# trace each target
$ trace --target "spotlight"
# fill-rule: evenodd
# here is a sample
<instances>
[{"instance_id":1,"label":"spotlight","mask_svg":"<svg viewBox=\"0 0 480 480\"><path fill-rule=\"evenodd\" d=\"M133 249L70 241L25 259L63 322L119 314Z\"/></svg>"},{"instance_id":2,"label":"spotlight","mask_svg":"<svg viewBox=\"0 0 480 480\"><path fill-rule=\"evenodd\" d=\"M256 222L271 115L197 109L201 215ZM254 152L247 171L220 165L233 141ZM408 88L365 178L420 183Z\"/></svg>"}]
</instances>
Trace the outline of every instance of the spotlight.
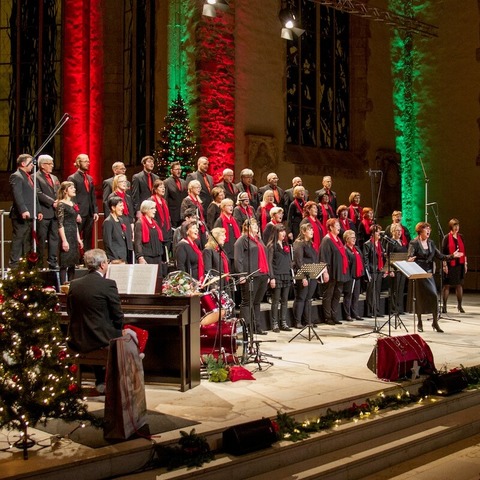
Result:
<instances>
[{"instance_id":1,"label":"spotlight","mask_svg":"<svg viewBox=\"0 0 480 480\"><path fill-rule=\"evenodd\" d=\"M225 12L228 11L229 7L227 0L207 0L203 6L202 15L213 18L216 17L216 11L217 9Z\"/></svg>"},{"instance_id":2,"label":"spotlight","mask_svg":"<svg viewBox=\"0 0 480 480\"><path fill-rule=\"evenodd\" d=\"M281 9L279 13L279 18L282 25L281 38L288 40L293 40L295 36L299 37L306 31L302 29L295 27L296 23L296 18L293 12L283 4Z\"/></svg>"}]
</instances>

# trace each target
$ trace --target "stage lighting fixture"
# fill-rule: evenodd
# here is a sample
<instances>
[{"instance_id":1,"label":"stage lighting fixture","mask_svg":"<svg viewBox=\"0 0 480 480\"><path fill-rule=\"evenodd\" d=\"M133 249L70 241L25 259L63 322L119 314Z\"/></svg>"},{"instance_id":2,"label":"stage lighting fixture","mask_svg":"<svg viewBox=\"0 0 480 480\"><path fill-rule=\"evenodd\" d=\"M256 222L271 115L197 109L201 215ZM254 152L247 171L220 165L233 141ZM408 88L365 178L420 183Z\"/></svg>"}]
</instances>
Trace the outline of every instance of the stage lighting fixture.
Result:
<instances>
[{"instance_id":1,"label":"stage lighting fixture","mask_svg":"<svg viewBox=\"0 0 480 480\"><path fill-rule=\"evenodd\" d=\"M299 37L306 31L296 27L296 18L294 14L291 10L286 4L287 3L282 2L282 7L279 13L279 19L282 25L281 34L281 38L288 40L293 40L295 36Z\"/></svg>"},{"instance_id":2,"label":"stage lighting fixture","mask_svg":"<svg viewBox=\"0 0 480 480\"><path fill-rule=\"evenodd\" d=\"M294 27L295 23L295 16L291 11L290 9L286 8L282 8L279 13L279 18L282 24L283 28L285 28L290 29Z\"/></svg>"},{"instance_id":3,"label":"stage lighting fixture","mask_svg":"<svg viewBox=\"0 0 480 480\"><path fill-rule=\"evenodd\" d=\"M202 14L204 16L213 18L216 17L216 13L215 8L213 5L207 3L203 5L203 9Z\"/></svg>"},{"instance_id":4,"label":"stage lighting fixture","mask_svg":"<svg viewBox=\"0 0 480 480\"><path fill-rule=\"evenodd\" d=\"M227 0L207 0L203 6L202 15L213 18L216 17L216 11L217 9L225 12L228 11L229 7Z\"/></svg>"}]
</instances>

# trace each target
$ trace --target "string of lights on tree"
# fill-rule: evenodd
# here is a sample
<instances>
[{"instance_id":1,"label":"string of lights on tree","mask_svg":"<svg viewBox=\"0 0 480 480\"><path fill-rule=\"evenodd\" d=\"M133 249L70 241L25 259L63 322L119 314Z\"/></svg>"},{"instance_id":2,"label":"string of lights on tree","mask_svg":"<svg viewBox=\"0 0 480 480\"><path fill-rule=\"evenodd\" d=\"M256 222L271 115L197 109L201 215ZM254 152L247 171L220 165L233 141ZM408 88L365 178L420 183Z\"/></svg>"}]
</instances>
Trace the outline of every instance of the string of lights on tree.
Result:
<instances>
[{"instance_id":1,"label":"string of lights on tree","mask_svg":"<svg viewBox=\"0 0 480 480\"><path fill-rule=\"evenodd\" d=\"M59 309L58 298L53 287L44 287L36 265L38 258L37 253L31 253L14 269L10 271L0 285L0 378L0 428L20 431L20 440L13 445L24 450L24 457L29 458L25 450L34 444L28 433L28 427L34 428L39 422L45 423L48 418L62 419L68 422L79 421L96 422L95 418L89 413L79 385L76 380L77 366L69 354L65 346L65 338L59 324Z\"/></svg>"},{"instance_id":2,"label":"string of lights on tree","mask_svg":"<svg viewBox=\"0 0 480 480\"><path fill-rule=\"evenodd\" d=\"M187 108L184 101L178 92L177 99L173 101L164 120L165 125L159 133L160 137L157 142L157 149L153 154L156 164L156 173L163 179L170 175L170 165L174 162L180 162L182 169L182 177L184 178L189 173L195 171L195 160L197 151L197 147L193 130L190 127Z\"/></svg>"}]
</instances>

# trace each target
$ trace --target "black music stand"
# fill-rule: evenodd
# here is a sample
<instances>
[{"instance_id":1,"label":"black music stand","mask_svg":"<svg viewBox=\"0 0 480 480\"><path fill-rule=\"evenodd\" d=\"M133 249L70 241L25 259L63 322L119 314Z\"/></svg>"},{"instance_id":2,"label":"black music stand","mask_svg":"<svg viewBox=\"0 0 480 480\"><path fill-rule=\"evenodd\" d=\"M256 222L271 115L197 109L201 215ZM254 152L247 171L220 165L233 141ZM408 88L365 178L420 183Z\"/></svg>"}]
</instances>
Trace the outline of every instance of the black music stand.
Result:
<instances>
[{"instance_id":1,"label":"black music stand","mask_svg":"<svg viewBox=\"0 0 480 480\"><path fill-rule=\"evenodd\" d=\"M322 263L305 264L298 270L294 278L296 280L301 280L306 279L309 281L312 279L317 279L320 277L327 267L327 263ZM310 304L310 310L309 314L310 320L307 325L291 338L288 343L292 342L296 337L301 336L309 341L311 341L315 337L323 346L323 342L319 336L314 329L311 320L311 300L309 300ZM308 336L304 335L304 332L306 329L308 333Z\"/></svg>"},{"instance_id":2,"label":"black music stand","mask_svg":"<svg viewBox=\"0 0 480 480\"><path fill-rule=\"evenodd\" d=\"M416 280L421 279L426 279L432 277L432 273L429 273L422 269L419 265L414 262L402 261L398 261L394 263L395 267L405 275L409 281L412 281L412 302L414 334L416 333Z\"/></svg>"},{"instance_id":3,"label":"black music stand","mask_svg":"<svg viewBox=\"0 0 480 480\"><path fill-rule=\"evenodd\" d=\"M401 318L398 310L393 304L393 298L399 303L394 293L396 276L398 272L395 272L395 277L391 279L390 286L390 304L388 320L380 327L380 331L388 322L389 328L389 336L391 336L391 322L392 316L395 320L394 327L395 329L403 327L408 334L408 330L405 325ZM408 252L399 252L395 253L389 253L388 258L387 265L396 267L396 262L401 261L406 261L408 257ZM404 302L404 292L401 292L402 298L402 302Z\"/></svg>"}]
</instances>

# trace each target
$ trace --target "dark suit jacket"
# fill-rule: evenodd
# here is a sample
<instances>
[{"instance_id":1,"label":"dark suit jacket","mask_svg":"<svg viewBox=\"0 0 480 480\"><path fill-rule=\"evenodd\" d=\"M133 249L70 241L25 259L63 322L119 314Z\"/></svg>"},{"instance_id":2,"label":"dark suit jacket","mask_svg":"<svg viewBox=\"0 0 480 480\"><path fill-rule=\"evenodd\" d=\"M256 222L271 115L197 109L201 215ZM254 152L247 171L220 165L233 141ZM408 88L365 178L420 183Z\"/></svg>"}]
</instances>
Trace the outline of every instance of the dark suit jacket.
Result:
<instances>
[{"instance_id":1,"label":"dark suit jacket","mask_svg":"<svg viewBox=\"0 0 480 480\"><path fill-rule=\"evenodd\" d=\"M182 201L187 195L187 185L185 180L179 178L181 185L181 190L178 189L175 179L171 176L166 178L164 182L165 190L165 198L167 202L169 208L171 219L171 223L174 228L180 225L182 221L181 214L181 207Z\"/></svg>"},{"instance_id":2,"label":"dark suit jacket","mask_svg":"<svg viewBox=\"0 0 480 480\"><path fill-rule=\"evenodd\" d=\"M224 181L223 181L219 183L215 185L215 186L223 188L225 192L225 198L229 198L229 199L233 200L234 204L235 205L239 191L237 187L233 182L228 184Z\"/></svg>"},{"instance_id":3,"label":"dark suit jacket","mask_svg":"<svg viewBox=\"0 0 480 480\"><path fill-rule=\"evenodd\" d=\"M288 211L289 206L293 201L293 192L294 188L293 187L284 191L284 215L286 215ZM308 192L306 189L304 199L306 201L308 201Z\"/></svg>"},{"instance_id":4,"label":"dark suit jacket","mask_svg":"<svg viewBox=\"0 0 480 480\"><path fill-rule=\"evenodd\" d=\"M104 221L102 226L103 232L103 239L105 251L109 260L122 259L131 264L132 258L133 245L132 238L132 232L130 224L123 222L125 221L116 222L110 214ZM122 228L121 224L125 225L125 232Z\"/></svg>"},{"instance_id":5,"label":"dark suit jacket","mask_svg":"<svg viewBox=\"0 0 480 480\"><path fill-rule=\"evenodd\" d=\"M89 191L87 191L84 182L84 176L78 169L74 174L70 175L67 180L74 183L76 190L76 195L74 202L78 204L80 211L80 216L85 217L92 216L98 212L98 208L96 203L95 186L92 177L87 174L87 178L90 186Z\"/></svg>"},{"instance_id":6,"label":"dark suit jacket","mask_svg":"<svg viewBox=\"0 0 480 480\"><path fill-rule=\"evenodd\" d=\"M284 208L285 203L284 200L284 193L285 193L283 189L279 187L277 187L278 192L279 196L279 202L275 201L276 206L279 207ZM271 186L268 184L260 188L259 189L259 200L261 201L263 197L263 194L268 190L273 190Z\"/></svg>"},{"instance_id":7,"label":"dark suit jacket","mask_svg":"<svg viewBox=\"0 0 480 480\"><path fill-rule=\"evenodd\" d=\"M250 185L250 191L251 195L250 204L254 209L254 211L256 211L258 207L260 202L259 198L258 189L254 184ZM245 191L245 187L243 183L239 181L236 185L239 191L239 193Z\"/></svg>"},{"instance_id":8,"label":"dark suit jacket","mask_svg":"<svg viewBox=\"0 0 480 480\"><path fill-rule=\"evenodd\" d=\"M103 208L105 219L110 213L108 206L108 199L113 190L113 184L114 176L104 180L102 184L102 190ZM126 192L129 195L131 195L131 187L130 182L126 182L128 186Z\"/></svg>"},{"instance_id":9,"label":"dark suit jacket","mask_svg":"<svg viewBox=\"0 0 480 480\"><path fill-rule=\"evenodd\" d=\"M71 282L67 300L67 311L70 319L69 328L70 339L67 344L75 351L82 353L86 353L109 345L109 339L121 337L124 315L122 311L118 289L114 280L104 278L96 272L89 272L88 274Z\"/></svg>"},{"instance_id":10,"label":"dark suit jacket","mask_svg":"<svg viewBox=\"0 0 480 480\"><path fill-rule=\"evenodd\" d=\"M212 197L209 191L214 187L213 178L211 175L207 174L206 177L210 187L210 189L207 188L204 177L198 170L197 171L187 175L186 179L187 187L189 183L193 180L197 180L200 182L202 189L201 187L200 197L204 206L205 210L212 201Z\"/></svg>"},{"instance_id":11,"label":"dark suit jacket","mask_svg":"<svg viewBox=\"0 0 480 480\"><path fill-rule=\"evenodd\" d=\"M46 179L44 173L39 171L36 175L37 187L37 194L40 204L40 208L43 215L44 219L53 219L55 216L55 208L52 206L56 199L58 190L60 186L60 183L58 179L55 175L50 175L53 183L53 188L50 184Z\"/></svg>"},{"instance_id":12,"label":"dark suit jacket","mask_svg":"<svg viewBox=\"0 0 480 480\"><path fill-rule=\"evenodd\" d=\"M36 201L37 214L40 210L40 205L37 197L34 193L33 186L29 181L26 173L19 169L11 175L9 182L11 187L13 198L13 203L10 214L11 218L18 219L16 218L21 218L22 213L29 211L31 219L33 219L34 201Z\"/></svg>"},{"instance_id":13,"label":"dark suit jacket","mask_svg":"<svg viewBox=\"0 0 480 480\"><path fill-rule=\"evenodd\" d=\"M140 212L140 207L142 202L150 198L152 194L148 184L147 175L143 169L142 171L132 176L132 191L131 195L133 202L135 212ZM159 178L156 174L152 173L152 184Z\"/></svg>"}]
</instances>

